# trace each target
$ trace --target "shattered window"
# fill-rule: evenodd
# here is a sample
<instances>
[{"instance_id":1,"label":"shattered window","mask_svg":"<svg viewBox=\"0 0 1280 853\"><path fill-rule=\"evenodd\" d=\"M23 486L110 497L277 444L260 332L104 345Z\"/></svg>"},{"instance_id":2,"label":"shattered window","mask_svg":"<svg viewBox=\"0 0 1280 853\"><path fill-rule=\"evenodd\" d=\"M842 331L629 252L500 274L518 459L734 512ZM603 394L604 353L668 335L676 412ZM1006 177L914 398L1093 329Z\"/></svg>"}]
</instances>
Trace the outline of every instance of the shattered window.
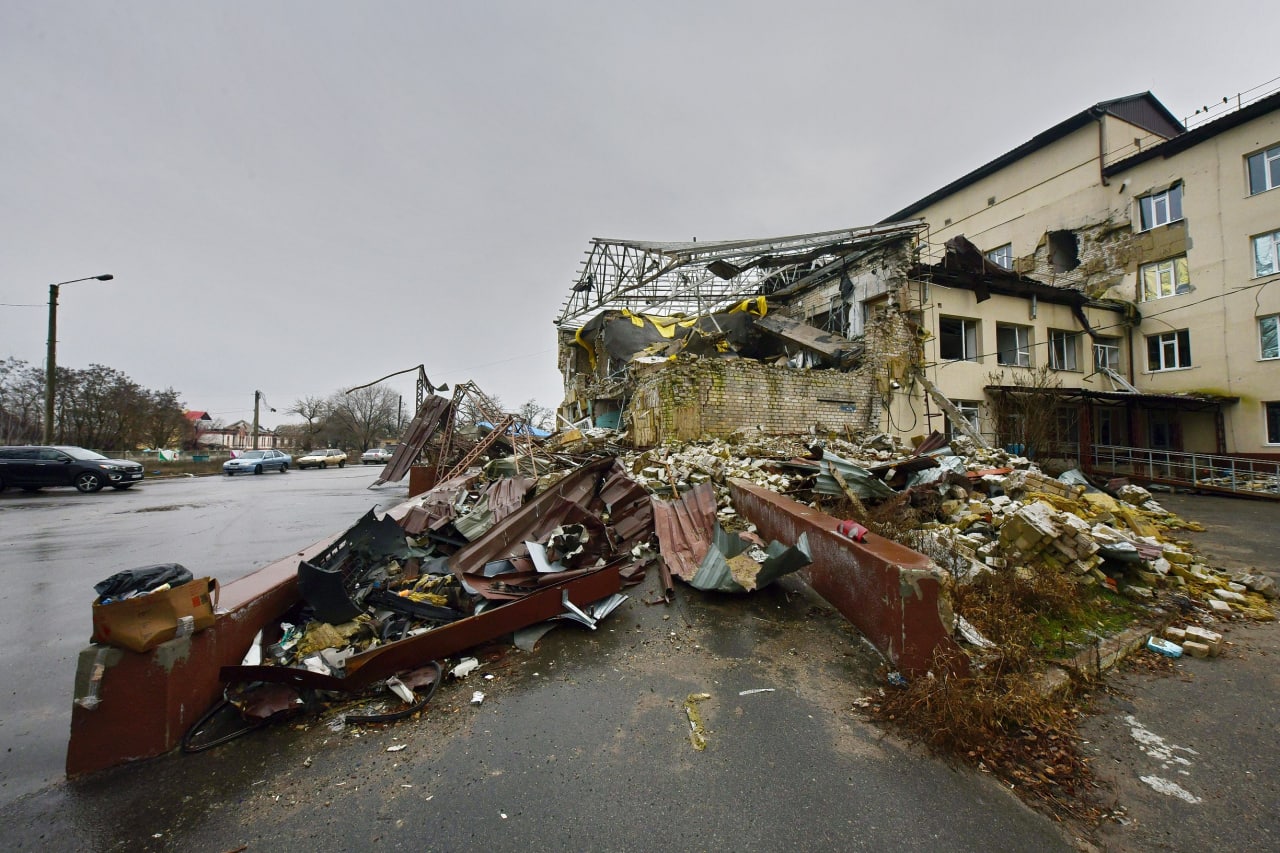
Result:
<instances>
[{"instance_id":1,"label":"shattered window","mask_svg":"<svg viewBox=\"0 0 1280 853\"><path fill-rule=\"evenodd\" d=\"M1255 265L1255 277L1259 277L1274 274L1280 270L1280 231L1253 237L1253 245Z\"/></svg>"},{"instance_id":2,"label":"shattered window","mask_svg":"<svg viewBox=\"0 0 1280 853\"><path fill-rule=\"evenodd\" d=\"M1030 349L1031 345L1031 327L1006 324L997 324L997 362L1002 365L1030 367L1031 363Z\"/></svg>"},{"instance_id":3,"label":"shattered window","mask_svg":"<svg viewBox=\"0 0 1280 853\"><path fill-rule=\"evenodd\" d=\"M1182 219L1182 185L1178 184L1166 190L1139 198L1141 227L1144 231Z\"/></svg>"},{"instance_id":4,"label":"shattered window","mask_svg":"<svg viewBox=\"0 0 1280 853\"><path fill-rule=\"evenodd\" d=\"M1280 358L1280 315L1270 315L1259 319L1260 350L1262 359L1275 359Z\"/></svg>"},{"instance_id":5,"label":"shattered window","mask_svg":"<svg viewBox=\"0 0 1280 853\"><path fill-rule=\"evenodd\" d=\"M1078 370L1078 362L1079 334L1066 331L1050 330L1050 365L1051 369L1073 371Z\"/></svg>"},{"instance_id":6,"label":"shattered window","mask_svg":"<svg viewBox=\"0 0 1280 853\"><path fill-rule=\"evenodd\" d=\"M1141 285L1141 301L1148 301L1191 292L1189 280L1187 260L1185 255L1161 261L1142 265L1139 274Z\"/></svg>"},{"instance_id":7,"label":"shattered window","mask_svg":"<svg viewBox=\"0 0 1280 853\"><path fill-rule=\"evenodd\" d=\"M959 413L976 433L980 428L980 403L976 401L954 400L953 404ZM948 438L961 434L949 415L946 424Z\"/></svg>"},{"instance_id":8,"label":"shattered window","mask_svg":"<svg viewBox=\"0 0 1280 853\"><path fill-rule=\"evenodd\" d=\"M1280 146L1276 146L1254 154L1247 158L1248 171L1250 188L1250 194L1257 194L1280 186Z\"/></svg>"},{"instance_id":9,"label":"shattered window","mask_svg":"<svg viewBox=\"0 0 1280 853\"><path fill-rule=\"evenodd\" d=\"M1013 266L1013 257L1011 244L1005 244L986 252L986 258L996 264L1007 270L1012 270Z\"/></svg>"},{"instance_id":10,"label":"shattered window","mask_svg":"<svg viewBox=\"0 0 1280 853\"><path fill-rule=\"evenodd\" d=\"M1280 402L1264 402L1266 416L1267 444L1280 444Z\"/></svg>"},{"instance_id":11,"label":"shattered window","mask_svg":"<svg viewBox=\"0 0 1280 853\"><path fill-rule=\"evenodd\" d=\"M959 360L976 361L978 357L977 324L974 320L942 316L939 320L939 358L946 360Z\"/></svg>"},{"instance_id":12,"label":"shattered window","mask_svg":"<svg viewBox=\"0 0 1280 853\"><path fill-rule=\"evenodd\" d=\"M1191 354L1188 329L1147 336L1148 356L1148 369L1152 372L1192 367Z\"/></svg>"},{"instance_id":13,"label":"shattered window","mask_svg":"<svg viewBox=\"0 0 1280 853\"><path fill-rule=\"evenodd\" d=\"M1097 371L1105 368L1115 371L1120 369L1120 337L1099 337L1094 339L1094 367Z\"/></svg>"}]
</instances>

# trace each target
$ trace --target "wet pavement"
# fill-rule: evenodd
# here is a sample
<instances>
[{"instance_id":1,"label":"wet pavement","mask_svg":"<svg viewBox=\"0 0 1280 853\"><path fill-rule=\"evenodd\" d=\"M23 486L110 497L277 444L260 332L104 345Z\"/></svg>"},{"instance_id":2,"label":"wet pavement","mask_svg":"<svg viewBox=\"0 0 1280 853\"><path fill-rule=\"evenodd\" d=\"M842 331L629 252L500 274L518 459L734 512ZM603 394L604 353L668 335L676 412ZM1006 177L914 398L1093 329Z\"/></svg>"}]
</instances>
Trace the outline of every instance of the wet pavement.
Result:
<instances>
[{"instance_id":1,"label":"wet pavement","mask_svg":"<svg viewBox=\"0 0 1280 853\"><path fill-rule=\"evenodd\" d=\"M1226 649L1218 659L1143 660L1144 650L1110 679L1111 690L1099 700L1099 713L1082 728L1106 797L1122 809L1117 819L1103 824L1098 841L1108 851L1185 850L1274 850L1280 848L1280 665L1280 624L1217 623L1208 627L1224 634ZM1280 580L1274 555L1280 552L1280 503L1210 496L1158 495L1157 499L1168 508L1207 527L1204 533L1185 533L1217 568L1262 571Z\"/></svg>"},{"instance_id":2,"label":"wet pavement","mask_svg":"<svg viewBox=\"0 0 1280 853\"><path fill-rule=\"evenodd\" d=\"M105 490L88 496L71 489L49 489L33 494L9 488L0 495L0 667L5 676L0 695L0 750L5 764L0 779L0 804L61 780L70 722L72 686L78 652L88 644L94 584L119 570L164 562L179 562L198 576L211 575L224 584L346 527L371 506L388 507L403 500L408 488L394 484L367 490L380 468L350 469L147 481L126 491Z\"/></svg>"},{"instance_id":3,"label":"wet pavement","mask_svg":"<svg viewBox=\"0 0 1280 853\"><path fill-rule=\"evenodd\" d=\"M943 763L886 735L861 718L852 703L874 683L880 660L840 616L793 578L751 597L705 595L680 586L675 605L644 605L657 586L652 576L597 631L566 625L547 636L533 654L493 645L482 668L462 681L446 682L424 715L397 725L340 729L338 712L274 726L199 755L173 754L70 783L56 783L0 806L10 850L347 850L363 847L412 850L527 849L531 844L634 851L656 847L751 849L914 849L938 846L976 850L1071 849L1056 824L1031 811L989 777ZM691 743L684 702L691 693L711 694L699 707L707 730L708 747L699 753ZM255 496L241 518L280 510ZM60 710L70 704L70 661L55 703ZM80 634L88 628L85 599L74 595ZM260 565L293 547L266 543ZM352 510L326 533L348 525L358 513ZM475 689L487 694L480 706L469 704ZM278 501L302 505L287 492Z\"/></svg>"}]
</instances>

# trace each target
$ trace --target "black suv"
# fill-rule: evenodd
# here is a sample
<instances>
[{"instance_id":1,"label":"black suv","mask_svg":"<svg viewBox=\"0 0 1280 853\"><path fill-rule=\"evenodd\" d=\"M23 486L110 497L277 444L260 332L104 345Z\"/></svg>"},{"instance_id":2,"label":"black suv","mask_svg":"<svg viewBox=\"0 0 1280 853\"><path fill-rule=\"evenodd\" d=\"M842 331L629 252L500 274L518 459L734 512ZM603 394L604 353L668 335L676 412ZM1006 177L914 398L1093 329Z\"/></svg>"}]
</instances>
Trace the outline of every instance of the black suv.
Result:
<instances>
[{"instance_id":1,"label":"black suv","mask_svg":"<svg viewBox=\"0 0 1280 853\"><path fill-rule=\"evenodd\" d=\"M0 491L10 485L29 491L35 491L44 487L73 486L83 493L97 492L108 485L120 491L143 479L143 466L136 462L108 458L95 452L72 446L0 446Z\"/></svg>"}]
</instances>

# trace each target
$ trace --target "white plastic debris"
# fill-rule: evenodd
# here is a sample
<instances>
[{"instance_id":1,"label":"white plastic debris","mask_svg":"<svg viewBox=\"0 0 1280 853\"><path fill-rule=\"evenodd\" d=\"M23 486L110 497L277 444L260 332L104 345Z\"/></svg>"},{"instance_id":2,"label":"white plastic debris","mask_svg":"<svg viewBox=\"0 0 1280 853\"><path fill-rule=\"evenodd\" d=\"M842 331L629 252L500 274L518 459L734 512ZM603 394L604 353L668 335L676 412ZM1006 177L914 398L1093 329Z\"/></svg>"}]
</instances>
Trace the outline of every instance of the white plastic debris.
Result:
<instances>
[{"instance_id":1,"label":"white plastic debris","mask_svg":"<svg viewBox=\"0 0 1280 853\"><path fill-rule=\"evenodd\" d=\"M468 657L462 659L451 671L451 675L455 678L464 678L479 666L479 661L474 657Z\"/></svg>"},{"instance_id":2,"label":"white plastic debris","mask_svg":"<svg viewBox=\"0 0 1280 853\"><path fill-rule=\"evenodd\" d=\"M387 748L385 752L398 752L405 749L407 746L407 744L400 743L402 744L396 744Z\"/></svg>"},{"instance_id":3,"label":"white plastic debris","mask_svg":"<svg viewBox=\"0 0 1280 853\"><path fill-rule=\"evenodd\" d=\"M769 692L775 692L776 688L754 688L756 689L751 689L740 691L738 695L743 696Z\"/></svg>"},{"instance_id":4,"label":"white plastic debris","mask_svg":"<svg viewBox=\"0 0 1280 853\"><path fill-rule=\"evenodd\" d=\"M475 691L472 695L470 702L475 705L479 705L482 704L485 698L485 694L480 691Z\"/></svg>"}]
</instances>

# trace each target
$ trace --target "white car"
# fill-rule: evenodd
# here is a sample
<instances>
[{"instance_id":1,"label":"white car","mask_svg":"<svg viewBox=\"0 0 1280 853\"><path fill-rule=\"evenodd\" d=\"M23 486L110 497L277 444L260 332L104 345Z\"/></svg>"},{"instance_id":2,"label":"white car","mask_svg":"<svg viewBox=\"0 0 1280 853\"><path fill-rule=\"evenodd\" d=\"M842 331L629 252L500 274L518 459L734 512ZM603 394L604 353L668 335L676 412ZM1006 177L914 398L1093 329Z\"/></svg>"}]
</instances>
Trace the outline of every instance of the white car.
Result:
<instances>
[{"instance_id":1,"label":"white car","mask_svg":"<svg viewBox=\"0 0 1280 853\"><path fill-rule=\"evenodd\" d=\"M335 465L339 468L343 468L347 460L347 454L339 449L329 448L315 450L297 459L295 463L300 470L312 467L324 469L331 465Z\"/></svg>"},{"instance_id":2,"label":"white car","mask_svg":"<svg viewBox=\"0 0 1280 853\"><path fill-rule=\"evenodd\" d=\"M392 451L385 448L372 448L365 451L361 456L361 460L362 464L374 464L385 465L392 457Z\"/></svg>"}]
</instances>

